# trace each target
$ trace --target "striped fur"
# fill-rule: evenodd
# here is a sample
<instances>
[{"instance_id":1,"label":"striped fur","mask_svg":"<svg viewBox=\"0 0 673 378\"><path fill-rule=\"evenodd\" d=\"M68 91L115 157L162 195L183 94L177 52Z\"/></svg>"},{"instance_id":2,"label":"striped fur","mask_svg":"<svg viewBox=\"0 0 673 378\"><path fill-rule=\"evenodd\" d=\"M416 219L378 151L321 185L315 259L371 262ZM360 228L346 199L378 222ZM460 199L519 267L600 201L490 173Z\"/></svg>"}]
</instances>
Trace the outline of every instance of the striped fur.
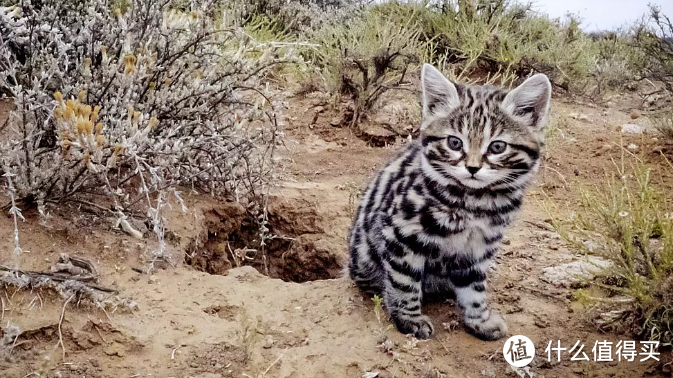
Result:
<instances>
[{"instance_id":1,"label":"striped fur","mask_svg":"<svg viewBox=\"0 0 673 378\"><path fill-rule=\"evenodd\" d=\"M431 66L425 64L422 75L424 119L419 139L411 143L373 179L365 193L349 236L350 261L349 276L362 288L382 293L387 311L399 330L421 339L429 338L433 332L433 324L422 312L421 302L425 295L453 293L464 313L466 330L483 340L496 340L506 335L507 328L503 319L488 308L486 301L486 273L499 247L503 232L522 203L526 186L538 169L544 142L543 128L549 111L551 87L545 75L535 75L509 93L497 88L483 86L465 87L453 85Z\"/></svg>"}]
</instances>

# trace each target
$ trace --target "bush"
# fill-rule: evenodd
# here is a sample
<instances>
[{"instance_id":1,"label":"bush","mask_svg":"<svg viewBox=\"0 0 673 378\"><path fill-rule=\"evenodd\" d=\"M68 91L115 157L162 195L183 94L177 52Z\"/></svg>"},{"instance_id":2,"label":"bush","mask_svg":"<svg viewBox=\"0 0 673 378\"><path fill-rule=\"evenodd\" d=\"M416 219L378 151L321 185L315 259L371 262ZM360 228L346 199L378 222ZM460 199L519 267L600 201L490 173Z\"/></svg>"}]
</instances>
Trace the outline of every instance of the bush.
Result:
<instances>
[{"instance_id":1,"label":"bush","mask_svg":"<svg viewBox=\"0 0 673 378\"><path fill-rule=\"evenodd\" d=\"M634 46L642 52L641 60L637 61L635 65L641 72L643 76L654 79L663 83L669 91L673 91L673 23L667 15L662 14L659 8L654 5L650 5L650 18L645 21L636 29L635 34Z\"/></svg>"},{"instance_id":2,"label":"bush","mask_svg":"<svg viewBox=\"0 0 673 378\"><path fill-rule=\"evenodd\" d=\"M663 192L652 185L652 171L641 163L635 162L632 169L628 172L624 158L617 172L609 177L604 186L582 190L582 209L573 217L571 229L560 225L561 234L579 249L607 259L612 265L589 284L596 290L590 292L581 289L575 294L578 298L591 305L595 323L603 330L630 331L644 338L660 341L665 346L673 341L673 212ZM596 291L604 294L597 296Z\"/></svg>"},{"instance_id":3,"label":"bush","mask_svg":"<svg viewBox=\"0 0 673 378\"><path fill-rule=\"evenodd\" d=\"M273 47L258 44L238 30L216 22L208 2L193 2L197 7L188 12L176 11L160 0L130 0L112 3L105 0L42 0L0 10L0 86L8 91L16 106L10 115L9 131L0 144L0 159L4 173L14 176L13 189L24 206L36 205L43 213L45 204L70 201L105 209L111 202L119 215L143 203L151 210L149 214L156 222L166 191L174 192L177 185L190 186L215 195L230 195L242 200L253 200L261 196L264 183L270 178L271 157L278 134L275 116L268 97L261 89L260 76L280 59L266 52Z\"/></svg>"},{"instance_id":4,"label":"bush","mask_svg":"<svg viewBox=\"0 0 673 378\"><path fill-rule=\"evenodd\" d=\"M347 19L357 6L357 1L349 0L234 0L217 0L218 5L232 15L234 19L239 20L243 26L261 16L262 17L275 20L282 30L297 36L303 32L318 29L321 25L329 20L334 21Z\"/></svg>"},{"instance_id":5,"label":"bush","mask_svg":"<svg viewBox=\"0 0 673 378\"><path fill-rule=\"evenodd\" d=\"M334 93L344 96L353 101L352 125L357 124L366 116L382 95L388 91L401 88L407 73L416 70L420 62L419 57L427 55L426 44L419 40L419 26L409 22L400 24L377 12L367 10L346 24L330 24L311 34L310 40L320 46L314 61L321 70L329 89Z\"/></svg>"},{"instance_id":6,"label":"bush","mask_svg":"<svg viewBox=\"0 0 673 378\"><path fill-rule=\"evenodd\" d=\"M378 11L395 17L397 24L404 24L412 20L422 28L421 38L432 43L434 47L433 60L439 66L444 66L447 72L451 65L458 70L457 80L466 80L472 76L477 76L479 80L496 81L504 85L512 84L515 79L528 76L532 72L541 72L547 74L556 86L568 90L582 89L583 81L588 79L596 63L597 49L588 36L579 29L579 21L573 16L569 16L565 21L551 20L546 16L533 12L530 5L506 0L491 1L471 0L422 3L387 3L377 7Z\"/></svg>"}]
</instances>

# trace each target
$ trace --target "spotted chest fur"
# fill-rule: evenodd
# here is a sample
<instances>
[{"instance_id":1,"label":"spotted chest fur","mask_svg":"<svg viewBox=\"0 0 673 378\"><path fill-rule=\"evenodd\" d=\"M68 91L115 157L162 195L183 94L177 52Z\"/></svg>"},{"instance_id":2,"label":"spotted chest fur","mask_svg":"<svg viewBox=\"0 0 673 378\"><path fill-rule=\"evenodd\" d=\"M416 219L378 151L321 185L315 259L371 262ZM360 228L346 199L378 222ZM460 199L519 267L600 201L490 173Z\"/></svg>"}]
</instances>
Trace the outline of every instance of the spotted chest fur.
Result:
<instances>
[{"instance_id":1,"label":"spotted chest fur","mask_svg":"<svg viewBox=\"0 0 673 378\"><path fill-rule=\"evenodd\" d=\"M504 231L523 202L524 191L539 166L540 153L543 147L543 128L548 113L551 89L548 78L536 74L510 93L491 87L459 87L450 82L431 66L424 65L422 75L424 117L420 138L412 143L376 175L363 196L349 238L350 259L349 274L360 286L383 294L385 306L400 332L413 334L419 338L429 338L433 331L432 322L420 311L423 297L432 294L454 294L465 315L466 329L478 337L487 340L499 339L506 334L507 328L503 319L489 310L486 301L486 274L500 243Z\"/></svg>"}]
</instances>

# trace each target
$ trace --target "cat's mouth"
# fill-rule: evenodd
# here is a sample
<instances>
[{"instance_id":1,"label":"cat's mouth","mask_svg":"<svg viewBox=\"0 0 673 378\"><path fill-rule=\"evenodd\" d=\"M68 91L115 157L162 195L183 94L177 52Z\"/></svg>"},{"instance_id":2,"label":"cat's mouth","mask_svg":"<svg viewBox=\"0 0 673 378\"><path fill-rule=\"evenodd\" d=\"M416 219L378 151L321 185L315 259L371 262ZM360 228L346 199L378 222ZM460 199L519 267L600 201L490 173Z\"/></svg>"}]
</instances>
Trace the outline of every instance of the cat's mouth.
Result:
<instances>
[{"instance_id":1,"label":"cat's mouth","mask_svg":"<svg viewBox=\"0 0 673 378\"><path fill-rule=\"evenodd\" d=\"M460 179L460 181L463 185L472 189L482 189L489 185L488 184L487 182L475 176L471 176L464 178Z\"/></svg>"}]
</instances>

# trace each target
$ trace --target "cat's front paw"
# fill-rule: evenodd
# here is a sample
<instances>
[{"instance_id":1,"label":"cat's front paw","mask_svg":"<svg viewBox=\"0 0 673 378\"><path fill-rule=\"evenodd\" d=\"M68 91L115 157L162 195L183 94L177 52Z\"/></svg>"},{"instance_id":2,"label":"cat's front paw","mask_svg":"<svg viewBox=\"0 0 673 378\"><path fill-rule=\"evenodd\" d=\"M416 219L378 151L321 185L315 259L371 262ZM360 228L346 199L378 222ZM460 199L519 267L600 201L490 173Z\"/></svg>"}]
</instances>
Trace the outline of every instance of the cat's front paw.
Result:
<instances>
[{"instance_id":1,"label":"cat's front paw","mask_svg":"<svg viewBox=\"0 0 673 378\"><path fill-rule=\"evenodd\" d=\"M465 325L468 332L482 340L489 341L493 341L503 338L507 333L507 325L503 318L499 314L490 313L490 316L484 320L481 319L475 320L466 319Z\"/></svg>"},{"instance_id":2,"label":"cat's front paw","mask_svg":"<svg viewBox=\"0 0 673 378\"><path fill-rule=\"evenodd\" d=\"M412 334L416 338L420 340L430 338L434 331L434 328L429 318L424 315L413 316L393 315L392 319L399 331L404 334Z\"/></svg>"}]
</instances>

